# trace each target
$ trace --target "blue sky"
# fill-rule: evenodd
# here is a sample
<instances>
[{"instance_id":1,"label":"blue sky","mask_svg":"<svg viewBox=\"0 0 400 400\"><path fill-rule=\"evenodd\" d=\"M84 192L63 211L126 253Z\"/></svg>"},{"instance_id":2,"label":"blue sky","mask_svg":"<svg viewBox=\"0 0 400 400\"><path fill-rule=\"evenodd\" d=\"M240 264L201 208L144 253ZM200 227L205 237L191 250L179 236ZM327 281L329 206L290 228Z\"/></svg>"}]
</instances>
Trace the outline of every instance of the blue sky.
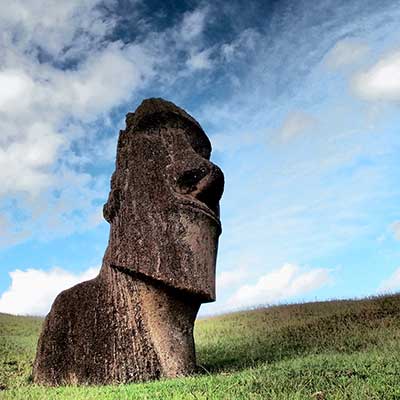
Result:
<instances>
[{"instance_id":1,"label":"blue sky","mask_svg":"<svg viewBox=\"0 0 400 400\"><path fill-rule=\"evenodd\" d=\"M97 274L108 239L108 226L100 214L109 190L109 181L114 165L116 139L126 113L134 110L144 97L163 97L186 109L200 122L213 143L213 160L225 171L226 187L221 206L223 228L217 266L217 302L201 307L204 315L261 304L363 296L400 289L400 166L397 161L400 148L400 59L400 1L330 0L315 2L293 0L240 2L105 0L66 1L16 0L3 9L0 19L0 209L0 311L24 314L45 314L58 291Z\"/></svg>"}]
</instances>

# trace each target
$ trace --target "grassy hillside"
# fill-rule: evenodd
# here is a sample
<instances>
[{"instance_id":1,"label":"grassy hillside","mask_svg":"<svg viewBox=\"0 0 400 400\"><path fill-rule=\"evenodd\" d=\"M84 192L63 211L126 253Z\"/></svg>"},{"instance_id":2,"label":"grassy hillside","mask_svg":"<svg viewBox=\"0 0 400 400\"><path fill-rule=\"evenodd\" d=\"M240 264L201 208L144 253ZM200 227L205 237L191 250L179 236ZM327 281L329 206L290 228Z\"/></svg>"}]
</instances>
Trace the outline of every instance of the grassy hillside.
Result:
<instances>
[{"instance_id":1,"label":"grassy hillside","mask_svg":"<svg viewBox=\"0 0 400 400\"><path fill-rule=\"evenodd\" d=\"M0 314L0 399L194 399L369 399L400 399L400 296L387 296L357 301L338 301L282 306L237 313L197 321L195 332L199 369L198 375L187 378L139 384L99 387L77 387L45 388L31 385L30 374L36 343L42 320L37 318L19 317Z\"/></svg>"}]
</instances>

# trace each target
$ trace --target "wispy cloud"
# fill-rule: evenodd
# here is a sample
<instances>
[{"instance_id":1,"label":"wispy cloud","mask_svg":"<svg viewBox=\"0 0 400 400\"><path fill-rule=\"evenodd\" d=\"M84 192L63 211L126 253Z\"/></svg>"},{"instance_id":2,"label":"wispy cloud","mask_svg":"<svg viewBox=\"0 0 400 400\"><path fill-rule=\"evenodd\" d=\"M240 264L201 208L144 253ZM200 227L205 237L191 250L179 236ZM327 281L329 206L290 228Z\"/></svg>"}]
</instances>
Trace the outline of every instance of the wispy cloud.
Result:
<instances>
[{"instance_id":1,"label":"wispy cloud","mask_svg":"<svg viewBox=\"0 0 400 400\"><path fill-rule=\"evenodd\" d=\"M50 0L27 1L23 0L16 0L9 4L3 11L0 17L2 29L5 33L4 41L14 41L14 50L30 50L32 56L37 56L39 51L43 51L42 57L56 57L66 61L79 55L81 58L86 52L100 47L103 39L114 28L116 20L109 16L104 19L104 9L99 8L103 0L66 1L62 0L56 3Z\"/></svg>"},{"instance_id":2,"label":"wispy cloud","mask_svg":"<svg viewBox=\"0 0 400 400\"><path fill-rule=\"evenodd\" d=\"M353 39L346 38L337 42L325 57L324 61L326 66L332 69L337 69L351 65L356 63L364 59L370 49L367 44L361 41Z\"/></svg>"},{"instance_id":3,"label":"wispy cloud","mask_svg":"<svg viewBox=\"0 0 400 400\"><path fill-rule=\"evenodd\" d=\"M307 131L311 130L317 126L317 120L311 115L302 111L290 111L286 116L283 122L278 134L280 139L284 142L286 142Z\"/></svg>"},{"instance_id":4,"label":"wispy cloud","mask_svg":"<svg viewBox=\"0 0 400 400\"><path fill-rule=\"evenodd\" d=\"M207 49L202 51L191 54L189 59L187 60L187 64L191 69L196 70L208 69L212 67L212 62L210 58L211 49Z\"/></svg>"},{"instance_id":5,"label":"wispy cloud","mask_svg":"<svg viewBox=\"0 0 400 400\"><path fill-rule=\"evenodd\" d=\"M179 31L180 36L182 40L187 41L192 41L199 38L199 37L203 32L205 28L206 23L206 19L209 15L209 7L202 7L190 12L186 12L183 16L183 19Z\"/></svg>"}]
</instances>

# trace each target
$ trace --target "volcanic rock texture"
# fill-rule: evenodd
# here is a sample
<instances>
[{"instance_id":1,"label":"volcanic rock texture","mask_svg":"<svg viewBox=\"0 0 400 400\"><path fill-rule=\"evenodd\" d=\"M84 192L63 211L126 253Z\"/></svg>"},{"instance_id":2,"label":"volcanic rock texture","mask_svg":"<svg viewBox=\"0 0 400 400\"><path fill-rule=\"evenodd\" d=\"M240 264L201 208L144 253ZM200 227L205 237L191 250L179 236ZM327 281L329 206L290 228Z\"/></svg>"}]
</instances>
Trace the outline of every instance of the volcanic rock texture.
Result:
<instances>
[{"instance_id":1,"label":"volcanic rock texture","mask_svg":"<svg viewBox=\"0 0 400 400\"><path fill-rule=\"evenodd\" d=\"M224 179L221 170L209 161L211 150L210 142L199 124L183 110L171 103L161 99L148 99L143 102L134 113L127 113L126 129L120 132L117 151L116 169L111 180L111 190L103 211L105 219L110 223L110 235L100 274L94 279L80 284L61 293L56 299L45 321L39 341L33 373L35 383L51 385L74 384L100 384L121 383L187 375L195 369L195 355L193 335L193 325L201 303L215 300L215 268L218 240L221 230L219 218L219 201L223 191Z\"/></svg>"}]
</instances>

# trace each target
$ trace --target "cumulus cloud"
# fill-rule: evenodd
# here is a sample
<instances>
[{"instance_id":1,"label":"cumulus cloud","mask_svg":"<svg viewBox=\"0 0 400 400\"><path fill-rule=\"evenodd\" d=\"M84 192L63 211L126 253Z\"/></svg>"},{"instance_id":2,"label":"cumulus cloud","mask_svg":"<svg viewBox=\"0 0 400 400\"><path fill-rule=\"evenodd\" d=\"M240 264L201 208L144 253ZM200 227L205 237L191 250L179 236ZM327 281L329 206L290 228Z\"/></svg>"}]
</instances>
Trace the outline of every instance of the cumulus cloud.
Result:
<instances>
[{"instance_id":1,"label":"cumulus cloud","mask_svg":"<svg viewBox=\"0 0 400 400\"><path fill-rule=\"evenodd\" d=\"M400 289L400 267L398 267L391 276L383 281L380 285L378 289L378 292L393 292Z\"/></svg>"},{"instance_id":2,"label":"cumulus cloud","mask_svg":"<svg viewBox=\"0 0 400 400\"><path fill-rule=\"evenodd\" d=\"M396 51L385 56L369 69L356 74L353 79L353 88L355 93L360 97L364 99L374 101L372 100L398 101L400 100L400 51Z\"/></svg>"},{"instance_id":3,"label":"cumulus cloud","mask_svg":"<svg viewBox=\"0 0 400 400\"><path fill-rule=\"evenodd\" d=\"M231 308L241 308L274 303L308 293L325 285L331 280L331 270L323 268L306 269L294 264L285 264L280 268L270 272L260 277L257 282L253 285L246 284L240 287L227 301L227 306Z\"/></svg>"},{"instance_id":4,"label":"cumulus cloud","mask_svg":"<svg viewBox=\"0 0 400 400\"><path fill-rule=\"evenodd\" d=\"M1 246L14 244L27 238L34 232L41 238L50 227L53 235L92 227L97 219L99 203L103 202L107 191L107 181L102 177L90 172L90 164L98 163L99 145L115 145L115 138L103 138L101 132L105 126L104 121L113 109L133 96L153 74L156 57L147 50L147 46L140 42L125 43L108 38L115 26L115 19L100 7L100 0L69 1L62 0L55 3L49 0L29 1L17 0L4 9L0 16L2 31L0 38L0 55L2 62L0 69L0 180L0 209L3 216ZM109 154L115 154L115 147L107 150L104 161L110 161ZM22 213L24 218L14 218Z\"/></svg>"},{"instance_id":5,"label":"cumulus cloud","mask_svg":"<svg viewBox=\"0 0 400 400\"><path fill-rule=\"evenodd\" d=\"M292 139L310 129L314 127L317 123L315 118L309 114L302 111L293 111L288 113L285 118L279 131L279 137L284 143Z\"/></svg>"},{"instance_id":6,"label":"cumulus cloud","mask_svg":"<svg viewBox=\"0 0 400 400\"><path fill-rule=\"evenodd\" d=\"M361 60L368 52L369 48L365 43L360 42L353 39L345 39L338 41L325 57L325 65L332 69L337 69L349 65L353 64Z\"/></svg>"},{"instance_id":7,"label":"cumulus cloud","mask_svg":"<svg viewBox=\"0 0 400 400\"><path fill-rule=\"evenodd\" d=\"M24 99L24 95L30 92L33 87L33 83L30 77L26 74L20 71L16 70L3 70L0 76L0 85L2 89L0 96L0 111L7 111L8 107L13 106L15 102L18 104Z\"/></svg>"},{"instance_id":8,"label":"cumulus cloud","mask_svg":"<svg viewBox=\"0 0 400 400\"><path fill-rule=\"evenodd\" d=\"M102 39L114 26L116 21L111 18L105 18L99 6L103 0L62 1L42 0L15 0L3 8L0 18L2 27L9 37L15 37L18 48L30 49L35 52L39 49L52 56L65 58L76 55L99 45Z\"/></svg>"},{"instance_id":9,"label":"cumulus cloud","mask_svg":"<svg viewBox=\"0 0 400 400\"><path fill-rule=\"evenodd\" d=\"M0 312L21 315L43 315L47 314L56 296L62 291L73 286L78 283L94 278L98 274L99 268L90 268L81 273L75 274L60 268L54 268L48 271L38 269L16 270L9 273L11 280L11 286L0 296Z\"/></svg>"},{"instance_id":10,"label":"cumulus cloud","mask_svg":"<svg viewBox=\"0 0 400 400\"><path fill-rule=\"evenodd\" d=\"M61 134L54 131L51 123L32 120L30 125L24 128L24 132L18 132L18 128L10 121L8 124L7 121L0 122L0 128L7 129L7 124L15 132L15 136L9 138L8 142L0 146L0 177L2 181L2 185L0 189L0 195L9 194L19 192L38 193L52 183L52 172L47 169L55 162L57 154L60 148L66 141Z\"/></svg>"},{"instance_id":11,"label":"cumulus cloud","mask_svg":"<svg viewBox=\"0 0 400 400\"><path fill-rule=\"evenodd\" d=\"M76 70L61 70L52 66L36 67L28 72L9 69L5 71L0 71L0 82L7 82L6 89L0 96L0 112L4 113L0 125L0 129L6 136L0 143L0 166L8 165L8 168L0 168L0 176L3 182L2 191L8 193L24 191L34 194L43 190L44 183L52 185L52 178L58 171L48 170L61 155L60 150L69 150L71 144L84 132L89 136L94 135L89 128L65 131L65 120L72 119L79 124L91 122L129 97L134 89L141 86L142 79L151 73L151 62L147 58L143 49L137 46L124 46L119 43L114 43L101 50L93 53Z\"/></svg>"}]
</instances>

